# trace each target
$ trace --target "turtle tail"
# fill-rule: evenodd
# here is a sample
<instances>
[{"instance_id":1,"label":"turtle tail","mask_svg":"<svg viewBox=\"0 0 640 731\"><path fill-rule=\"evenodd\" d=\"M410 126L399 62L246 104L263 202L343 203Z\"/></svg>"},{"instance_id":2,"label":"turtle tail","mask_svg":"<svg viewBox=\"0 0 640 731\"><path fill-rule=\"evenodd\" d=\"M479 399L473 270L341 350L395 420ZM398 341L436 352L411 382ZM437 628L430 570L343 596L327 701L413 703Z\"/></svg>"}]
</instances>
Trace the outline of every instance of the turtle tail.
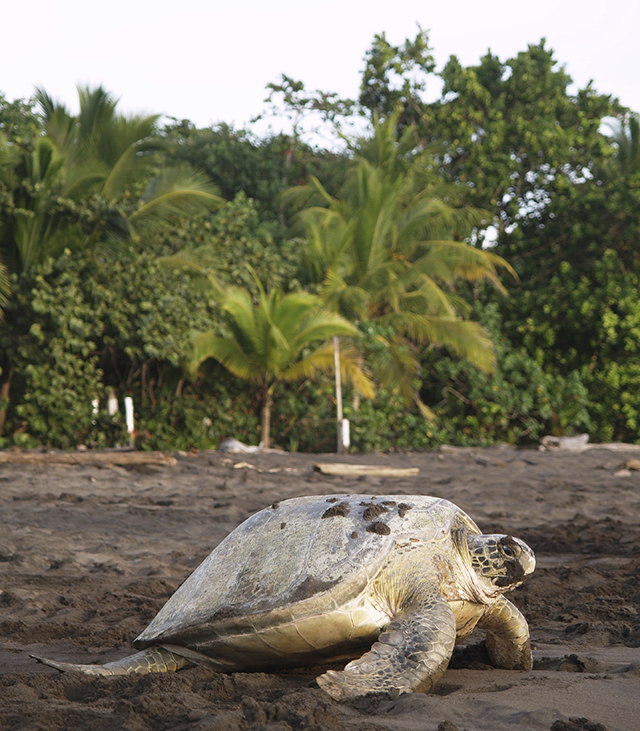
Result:
<instances>
[{"instance_id":1,"label":"turtle tail","mask_svg":"<svg viewBox=\"0 0 640 731\"><path fill-rule=\"evenodd\" d=\"M192 665L189 660L171 651L159 646L154 646L120 660L101 665L66 663L31 655L37 661L63 672L79 672L89 675L98 675L102 676L115 675L144 674L170 672Z\"/></svg>"}]
</instances>

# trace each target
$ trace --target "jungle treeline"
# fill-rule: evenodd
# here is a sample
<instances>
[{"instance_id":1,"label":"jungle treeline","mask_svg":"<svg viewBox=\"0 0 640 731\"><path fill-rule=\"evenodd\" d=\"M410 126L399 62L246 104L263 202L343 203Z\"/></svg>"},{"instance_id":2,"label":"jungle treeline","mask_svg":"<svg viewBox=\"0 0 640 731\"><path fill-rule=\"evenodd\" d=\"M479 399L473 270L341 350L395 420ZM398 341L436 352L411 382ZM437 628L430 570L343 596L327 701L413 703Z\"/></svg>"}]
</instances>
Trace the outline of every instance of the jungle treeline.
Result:
<instances>
[{"instance_id":1,"label":"jungle treeline","mask_svg":"<svg viewBox=\"0 0 640 731\"><path fill-rule=\"evenodd\" d=\"M122 399L134 398L137 449L213 449L225 437L303 451L334 451L336 442L336 362L341 379L344 416L351 422L351 451L430 448L442 445L533 444L544 434L589 433L592 441L640 442L640 137L638 115L591 85L578 90L543 40L505 61L488 52L477 65L465 67L454 56L437 72L426 32L396 47L377 35L366 53L359 99L343 99L286 76L268 86L265 110L285 131L259 134L221 122L205 129L172 117L121 114L114 89L78 88L78 112L72 112L39 88L32 98L11 100L0 94L0 447L104 448L128 443ZM443 91L435 102L428 93L438 77ZM309 132L316 122L332 139ZM107 410L109 397L119 403L118 413Z\"/></svg>"}]
</instances>

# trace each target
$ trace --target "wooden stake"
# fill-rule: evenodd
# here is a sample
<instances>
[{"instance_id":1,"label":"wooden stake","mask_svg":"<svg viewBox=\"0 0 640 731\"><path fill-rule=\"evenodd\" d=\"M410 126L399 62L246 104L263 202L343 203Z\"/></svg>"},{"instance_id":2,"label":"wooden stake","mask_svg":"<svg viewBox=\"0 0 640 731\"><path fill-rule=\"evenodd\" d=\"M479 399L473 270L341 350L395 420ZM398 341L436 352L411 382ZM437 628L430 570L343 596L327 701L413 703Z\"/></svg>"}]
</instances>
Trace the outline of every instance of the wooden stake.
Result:
<instances>
[{"instance_id":1,"label":"wooden stake","mask_svg":"<svg viewBox=\"0 0 640 731\"><path fill-rule=\"evenodd\" d=\"M334 348L334 355L335 375L336 391L337 413L337 453L342 455L345 451L342 435L342 429L343 411L342 400L341 377L339 342L338 336L333 336Z\"/></svg>"}]
</instances>

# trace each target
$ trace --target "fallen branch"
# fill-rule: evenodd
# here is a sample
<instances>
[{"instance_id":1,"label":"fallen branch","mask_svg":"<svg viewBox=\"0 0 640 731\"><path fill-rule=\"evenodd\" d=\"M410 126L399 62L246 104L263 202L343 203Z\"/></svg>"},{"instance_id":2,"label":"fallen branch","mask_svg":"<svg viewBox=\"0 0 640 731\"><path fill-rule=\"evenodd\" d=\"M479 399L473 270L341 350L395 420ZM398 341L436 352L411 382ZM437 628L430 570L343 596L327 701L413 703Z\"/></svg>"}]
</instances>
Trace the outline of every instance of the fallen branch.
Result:
<instances>
[{"instance_id":1,"label":"fallen branch","mask_svg":"<svg viewBox=\"0 0 640 731\"><path fill-rule=\"evenodd\" d=\"M23 452L5 451L0 453L0 463L47 465L62 464L71 465L88 464L111 465L127 465L142 464L164 466L171 466L177 463L177 458L158 452L145 452L141 451L121 452L97 452L87 451L65 452Z\"/></svg>"},{"instance_id":2,"label":"fallen branch","mask_svg":"<svg viewBox=\"0 0 640 731\"><path fill-rule=\"evenodd\" d=\"M586 445L586 450L603 449L611 451L635 451L640 450L640 445L631 443L612 442L614 443L595 443Z\"/></svg>"},{"instance_id":3,"label":"fallen branch","mask_svg":"<svg viewBox=\"0 0 640 731\"><path fill-rule=\"evenodd\" d=\"M315 469L326 475L357 476L409 477L410 476L417 476L419 472L419 468L398 468L376 465L362 465L342 463L320 463L314 465Z\"/></svg>"}]
</instances>

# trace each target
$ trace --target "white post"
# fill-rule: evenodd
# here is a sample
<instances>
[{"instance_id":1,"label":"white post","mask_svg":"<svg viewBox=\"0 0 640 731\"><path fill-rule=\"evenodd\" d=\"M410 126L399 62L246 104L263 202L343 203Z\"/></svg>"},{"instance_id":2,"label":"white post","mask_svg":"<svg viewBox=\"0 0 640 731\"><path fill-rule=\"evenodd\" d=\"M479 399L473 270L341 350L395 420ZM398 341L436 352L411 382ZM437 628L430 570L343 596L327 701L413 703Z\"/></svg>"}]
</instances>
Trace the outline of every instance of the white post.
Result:
<instances>
[{"instance_id":1,"label":"white post","mask_svg":"<svg viewBox=\"0 0 640 731\"><path fill-rule=\"evenodd\" d=\"M134 412L133 399L127 395L124 400L126 422L126 426L130 436L130 440L133 441L134 427Z\"/></svg>"},{"instance_id":2,"label":"white post","mask_svg":"<svg viewBox=\"0 0 640 731\"><path fill-rule=\"evenodd\" d=\"M348 419L343 418L341 422L341 427L342 431L341 432L342 443L346 451L350 446L350 424Z\"/></svg>"},{"instance_id":3,"label":"white post","mask_svg":"<svg viewBox=\"0 0 640 731\"><path fill-rule=\"evenodd\" d=\"M340 454L344 453L344 446L342 425L343 415L341 381L340 352L339 354L339 340L337 336L334 336L334 355L335 375L336 391L337 413L337 453Z\"/></svg>"},{"instance_id":4,"label":"white post","mask_svg":"<svg viewBox=\"0 0 640 731\"><path fill-rule=\"evenodd\" d=\"M107 401L107 409L109 416L114 416L119 410L118 401L114 390L112 387L109 391Z\"/></svg>"}]
</instances>

